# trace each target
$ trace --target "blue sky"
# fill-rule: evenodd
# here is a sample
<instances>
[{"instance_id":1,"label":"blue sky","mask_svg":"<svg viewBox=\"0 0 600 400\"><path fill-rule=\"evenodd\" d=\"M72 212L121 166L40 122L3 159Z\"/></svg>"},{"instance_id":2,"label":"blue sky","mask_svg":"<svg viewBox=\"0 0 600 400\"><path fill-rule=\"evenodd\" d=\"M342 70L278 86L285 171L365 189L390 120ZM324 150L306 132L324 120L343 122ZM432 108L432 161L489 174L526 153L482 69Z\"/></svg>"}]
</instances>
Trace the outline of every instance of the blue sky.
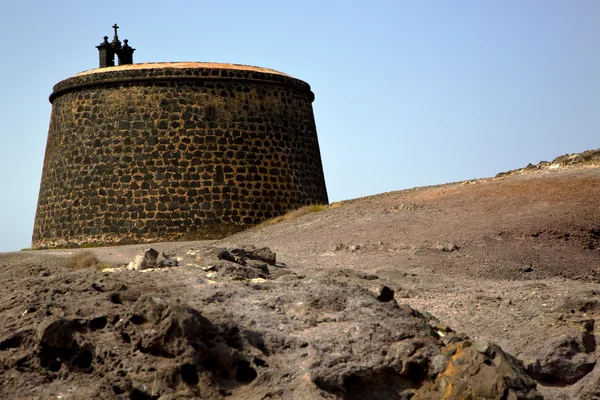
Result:
<instances>
[{"instance_id":1,"label":"blue sky","mask_svg":"<svg viewBox=\"0 0 600 400\"><path fill-rule=\"evenodd\" d=\"M487 176L565 154L600 147L600 2L593 0L563 1L548 0L430 1L225 1L36 1L4 1L0 6L1 37L0 96L2 153L0 171L3 192L0 198L0 251L13 251L30 245L51 106L47 99L55 83L83 70L95 68L99 60L95 46L112 33L111 25L118 22L120 39L130 39L135 62L172 61L213 61L256 65L276 69L308 82L316 95L314 108L330 201L335 201L388 191Z\"/></svg>"}]
</instances>

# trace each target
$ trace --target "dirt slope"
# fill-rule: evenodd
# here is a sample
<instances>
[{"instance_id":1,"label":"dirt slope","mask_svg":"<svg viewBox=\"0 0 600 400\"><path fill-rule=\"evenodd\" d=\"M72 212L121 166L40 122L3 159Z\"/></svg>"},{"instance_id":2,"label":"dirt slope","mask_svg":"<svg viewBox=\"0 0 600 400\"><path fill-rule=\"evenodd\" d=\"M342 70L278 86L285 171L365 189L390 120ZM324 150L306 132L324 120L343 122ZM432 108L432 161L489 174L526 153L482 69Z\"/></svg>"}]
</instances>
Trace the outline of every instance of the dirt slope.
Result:
<instances>
[{"instance_id":1,"label":"dirt slope","mask_svg":"<svg viewBox=\"0 0 600 400\"><path fill-rule=\"evenodd\" d=\"M453 388L448 353L457 360L470 351L460 343L495 343L521 360L529 376L538 381L538 390L547 399L600 398L600 350L596 350L596 316L600 311L600 171L593 154L581 163L574 157L510 172L491 178L382 194L332 205L329 209L272 225L264 225L219 241L151 244L159 251L177 252L182 267L148 272L65 271L63 264L73 250L6 253L1 255L0 302L0 350L2 394L18 398L83 398L105 392L105 398L152 398L158 392L166 399L180 396L254 398L423 398L460 398L455 392L439 393L440 378ZM248 244L267 246L277 253L278 266L269 266L269 276L233 264L222 265L212 272L197 267L216 263L203 258L211 248L231 248ZM384 333L412 327L407 337L419 338L421 367L409 371L398 366L416 362L398 355L396 366L385 353L407 339L382 337L371 321L382 321ZM48 318L65 318L74 338L65 351L73 353L68 362L48 356L44 327ZM92 249L102 262L124 265L148 245ZM466 363L476 360L494 368L501 382L521 377L518 366L503 370L494 363L487 347ZM376 301L367 291L384 285L395 290L394 301L431 314L422 314ZM511 389L518 398L536 397L524 379L521 385L484 398L506 398ZM205 338L189 351L186 322L209 327L193 333ZM469 337L471 342L445 340L447 326ZM168 323L179 327L175 336L160 333ZM224 359L222 365L213 365L215 357ZM203 345L220 350L203 351ZM152 355L162 356L160 364Z\"/></svg>"},{"instance_id":2,"label":"dirt slope","mask_svg":"<svg viewBox=\"0 0 600 400\"><path fill-rule=\"evenodd\" d=\"M600 169L586 168L534 173L509 178L487 179L388 193L342 203L340 207L283 224L248 231L223 242L259 240L281 252L295 256L301 254L328 255L338 244L362 246L356 254L374 253L405 267L425 264L442 272L459 275L508 279L523 279L522 267L531 266L534 270L525 278L547 278L559 276L574 279L593 279L594 269L600 266L598 251L600 247ZM449 243L458 245L461 251L441 255L434 249L436 245ZM327 261L324 266L333 265Z\"/></svg>"},{"instance_id":3,"label":"dirt slope","mask_svg":"<svg viewBox=\"0 0 600 400\"><path fill-rule=\"evenodd\" d=\"M377 275L397 291L396 298L420 310L427 310L455 329L475 338L491 340L522 359L542 385L540 389L547 398L600 398L600 367L586 374L598 358L595 348L595 322L600 292L600 168L592 163L578 166L528 168L498 177L383 194L342 203L339 207L286 222L245 232L224 241L227 245L246 242L260 243L271 247L286 259L295 260L303 270L344 279L348 270ZM583 341L594 339L594 345L584 349ZM579 368L584 368L572 377L561 379ZM539 373L538 360L546 369ZM554 368L555 377L544 373ZM577 348L571 352L562 350L566 348Z\"/></svg>"}]
</instances>

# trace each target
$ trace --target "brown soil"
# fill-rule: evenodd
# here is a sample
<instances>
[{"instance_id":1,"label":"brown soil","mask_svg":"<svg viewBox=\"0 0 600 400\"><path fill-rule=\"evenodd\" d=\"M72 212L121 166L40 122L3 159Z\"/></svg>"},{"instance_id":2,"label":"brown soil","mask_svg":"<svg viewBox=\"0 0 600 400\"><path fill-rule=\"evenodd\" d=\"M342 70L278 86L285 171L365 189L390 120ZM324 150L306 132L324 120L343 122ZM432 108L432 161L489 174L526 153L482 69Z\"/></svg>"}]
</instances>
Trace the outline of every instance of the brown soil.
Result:
<instances>
[{"instance_id":1,"label":"brown soil","mask_svg":"<svg viewBox=\"0 0 600 400\"><path fill-rule=\"evenodd\" d=\"M383 323L391 331L401 329L386 318L414 325L412 335L420 337L424 324L384 308L381 302L354 307L351 299L362 299L360 290L385 285L395 290L395 301L429 313L470 339L492 341L522 361L530 376L538 381L538 391L547 399L600 398L600 380L595 319L600 308L600 168L592 163L578 165L531 167L492 178L393 192L335 204L328 209L272 225L264 225L216 242L152 243L157 250L179 255L181 267L142 272L132 271L67 270L65 259L78 250L31 251L1 254L0 329L0 395L6 398L88 398L106 390L104 398L158 398L164 379L202 388L185 396L251 398L394 398L386 388L386 370L377 369L378 376L355 375L349 380L347 371L353 368L333 356L354 346L355 356L366 359L392 345L386 341L346 342L353 329L350 320L368 336L372 318ZM153 345L158 339L142 329L150 316L134 327L135 314L154 313L156 298L167 299L167 315L196 315L190 310L176 308L176 304L188 305L202 313L201 325L211 327L195 332L219 343L208 358L201 360L211 379L191 363L173 365L186 351L177 340ZM225 279L223 273L206 276L204 254L214 247L230 248L250 244L272 248L280 265L270 268L273 280L261 281L259 275ZM44 352L39 322L51 317L76 321L77 349L72 351L68 369ZM91 249L102 263L124 265L149 244ZM412 379L395 383L416 397L428 377L411 375ZM438 350L428 344L419 344L433 356ZM347 369L334 379L337 364ZM151 356L155 345L163 364ZM156 319L154 330L160 333L162 319ZM123 334L130 335L127 343L114 338ZM379 386L378 397L365 388ZM174 389L167 399L184 395ZM94 350L85 354L85 342ZM180 374L179 380L163 377ZM339 387L333 382L345 376ZM426 315L427 324L437 322ZM289 272L294 278L280 278ZM381 343L371 349L368 343Z\"/></svg>"}]
</instances>

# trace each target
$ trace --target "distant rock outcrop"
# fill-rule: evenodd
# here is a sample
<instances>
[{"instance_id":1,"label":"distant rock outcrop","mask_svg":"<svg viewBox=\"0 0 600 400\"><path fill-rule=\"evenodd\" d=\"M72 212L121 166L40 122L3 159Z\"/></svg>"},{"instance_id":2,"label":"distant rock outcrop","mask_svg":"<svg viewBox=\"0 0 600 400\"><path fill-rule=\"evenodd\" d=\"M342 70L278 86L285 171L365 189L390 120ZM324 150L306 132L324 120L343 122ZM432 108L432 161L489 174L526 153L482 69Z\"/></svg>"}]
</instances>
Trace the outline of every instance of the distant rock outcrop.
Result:
<instances>
[{"instance_id":1,"label":"distant rock outcrop","mask_svg":"<svg viewBox=\"0 0 600 400\"><path fill-rule=\"evenodd\" d=\"M496 178L509 176L517 174L520 174L536 170L549 169L549 170L556 169L563 167L574 166L579 166L588 164L591 165L600 165L600 149L593 150L589 150L579 153L566 154L562 156L557 157L550 162L544 161L540 161L537 165L529 164L525 167L496 174Z\"/></svg>"}]
</instances>

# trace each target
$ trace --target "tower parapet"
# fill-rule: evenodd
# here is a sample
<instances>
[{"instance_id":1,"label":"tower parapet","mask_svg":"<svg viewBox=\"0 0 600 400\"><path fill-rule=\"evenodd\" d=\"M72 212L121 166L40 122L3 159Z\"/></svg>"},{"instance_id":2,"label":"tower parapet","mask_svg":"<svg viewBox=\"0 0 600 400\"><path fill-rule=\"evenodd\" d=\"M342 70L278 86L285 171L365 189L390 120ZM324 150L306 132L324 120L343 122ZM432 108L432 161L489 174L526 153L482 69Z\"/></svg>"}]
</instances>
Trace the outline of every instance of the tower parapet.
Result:
<instances>
[{"instance_id":1,"label":"tower parapet","mask_svg":"<svg viewBox=\"0 0 600 400\"><path fill-rule=\"evenodd\" d=\"M115 54L118 58L118 65L122 65L133 64L133 52L136 50L129 46L127 39L123 40L123 46L119 40L117 31L119 27L117 24L113 24L114 36L112 42L108 42L108 36L104 36L104 39L102 43L96 47L99 51L99 68L111 67L115 65L115 59L114 61Z\"/></svg>"}]
</instances>

